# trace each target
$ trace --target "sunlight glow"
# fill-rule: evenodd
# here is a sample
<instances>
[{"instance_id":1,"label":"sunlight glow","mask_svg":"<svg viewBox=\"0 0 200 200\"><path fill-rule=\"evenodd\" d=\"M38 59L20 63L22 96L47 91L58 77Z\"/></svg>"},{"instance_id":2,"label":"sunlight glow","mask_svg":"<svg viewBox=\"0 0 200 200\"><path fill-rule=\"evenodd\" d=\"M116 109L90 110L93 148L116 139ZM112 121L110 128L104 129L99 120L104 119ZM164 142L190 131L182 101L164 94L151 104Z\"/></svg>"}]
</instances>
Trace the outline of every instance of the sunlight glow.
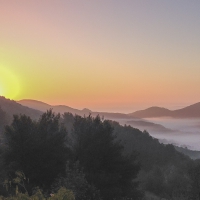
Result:
<instances>
[{"instance_id":1,"label":"sunlight glow","mask_svg":"<svg viewBox=\"0 0 200 200\"><path fill-rule=\"evenodd\" d=\"M19 86L19 82L16 76L11 71L4 67L0 66L0 94L1 96L5 96L7 98L13 99L18 95L20 87Z\"/></svg>"},{"instance_id":2,"label":"sunlight glow","mask_svg":"<svg viewBox=\"0 0 200 200\"><path fill-rule=\"evenodd\" d=\"M0 84L0 96L4 96L2 87L1 86Z\"/></svg>"}]
</instances>

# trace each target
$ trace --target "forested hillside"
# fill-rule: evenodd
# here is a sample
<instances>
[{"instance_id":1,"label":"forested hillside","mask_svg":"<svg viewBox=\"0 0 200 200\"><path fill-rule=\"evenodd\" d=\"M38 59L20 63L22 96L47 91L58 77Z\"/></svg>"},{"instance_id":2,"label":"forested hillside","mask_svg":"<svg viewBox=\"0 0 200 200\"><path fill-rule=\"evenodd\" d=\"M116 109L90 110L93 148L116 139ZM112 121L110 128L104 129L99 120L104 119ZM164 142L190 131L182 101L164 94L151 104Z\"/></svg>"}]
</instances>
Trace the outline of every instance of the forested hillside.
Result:
<instances>
[{"instance_id":1,"label":"forested hillside","mask_svg":"<svg viewBox=\"0 0 200 200\"><path fill-rule=\"evenodd\" d=\"M148 200L151 196L167 199L198 199L200 190L199 184L200 178L199 174L200 164L198 160L194 161L181 153L175 150L174 146L168 145L160 144L158 140L151 137L146 131L142 132L129 126L122 126L116 122L102 119L98 116L94 117L90 116L85 117L75 116L70 113L66 113L63 115L55 114L50 110L40 116L38 121L32 120L29 116L23 115L15 115L10 125L7 125L4 132L5 140L1 145L1 150L0 165L1 171L0 175L1 183L0 192L3 196L16 195L16 198L24 193L30 196L41 194L41 190L44 198L50 198L51 194L58 194L61 189L66 194L72 192L76 200L86 200L135 199L141 199ZM5 117L5 112L1 111L1 115Z\"/></svg>"},{"instance_id":2,"label":"forested hillside","mask_svg":"<svg viewBox=\"0 0 200 200\"><path fill-rule=\"evenodd\" d=\"M1 181L5 180L4 184L6 188L1 187L1 193L5 195L14 195L18 190L21 194L28 192L29 195L34 195L35 188L38 187L44 191L47 196L51 193L57 193L60 188L64 187L73 191L76 199L103 199L107 200L115 198L121 199L131 197L136 199L142 196L142 193L138 190L136 186L132 181L136 178L139 171L139 164L133 163L130 158L123 155L123 147L118 142L114 141L113 130L111 124L107 121L102 121L98 116L94 118L90 116L84 117L77 116L73 117L73 128L71 133L71 137L68 136L66 130L62 124L62 119L60 115L56 115L50 110L43 114L37 122L34 121L29 117L25 115L15 115L12 124L5 127L5 142L2 146L1 159Z\"/></svg>"},{"instance_id":3,"label":"forested hillside","mask_svg":"<svg viewBox=\"0 0 200 200\"><path fill-rule=\"evenodd\" d=\"M39 118L42 113L41 111L32 109L28 107L20 105L20 104L15 101L8 99L2 96L0 96L0 106L3 111L6 112L6 117L7 123L11 123L12 121L13 115L16 114L21 115L19 114L24 114L31 117L34 120Z\"/></svg>"},{"instance_id":4,"label":"forested hillside","mask_svg":"<svg viewBox=\"0 0 200 200\"><path fill-rule=\"evenodd\" d=\"M195 199L198 198L198 192L200 189L198 186L194 186L197 182L198 179L194 179L194 174L197 173L194 166L198 165L198 161L193 161L188 157L177 151L175 149L173 145L168 145L160 144L158 140L150 136L146 131L142 132L138 129L133 128L130 126L122 126L118 123L113 121L109 121L109 122L113 128L113 134L115 137L115 141L120 141L120 143L123 147L123 154L132 158L132 162L139 164L140 170L138 174L137 179L139 187L144 193L148 193L148 192L156 194L158 196L168 199L187 199L191 198ZM69 134L73 137L73 132L74 116L68 112L63 115L63 122L68 130Z\"/></svg>"}]
</instances>

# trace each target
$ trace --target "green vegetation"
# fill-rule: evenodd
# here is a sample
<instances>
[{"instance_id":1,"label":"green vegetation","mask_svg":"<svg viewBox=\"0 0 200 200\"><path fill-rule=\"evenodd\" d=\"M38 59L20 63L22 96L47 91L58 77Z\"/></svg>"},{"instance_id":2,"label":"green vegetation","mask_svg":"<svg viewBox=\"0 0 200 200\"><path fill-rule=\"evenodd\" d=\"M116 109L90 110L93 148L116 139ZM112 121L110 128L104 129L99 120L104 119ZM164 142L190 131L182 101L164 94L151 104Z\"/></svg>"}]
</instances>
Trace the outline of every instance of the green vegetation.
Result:
<instances>
[{"instance_id":1,"label":"green vegetation","mask_svg":"<svg viewBox=\"0 0 200 200\"><path fill-rule=\"evenodd\" d=\"M136 178L136 176L139 171L139 166L132 163L131 159L126 156L123 156L123 148L119 142L114 141L113 129L111 125L108 121L102 121L98 115L96 118L89 116L84 118L79 116L75 116L74 121L74 126L72 134L75 138L73 146L73 150L75 161L79 161L85 172L86 178L89 182L94 184L101 192L103 199L108 200L118 197L118 198L127 196L128 197L133 197L132 193L134 186L132 180Z\"/></svg>"},{"instance_id":2,"label":"green vegetation","mask_svg":"<svg viewBox=\"0 0 200 200\"><path fill-rule=\"evenodd\" d=\"M17 193L15 196L7 197L0 196L0 200L75 200L75 198L73 192L67 189L62 187L62 188L59 189L57 193L53 194L51 194L51 196L47 198L45 198L42 192L39 189L35 192L36 193L30 196L26 193L26 194L21 193Z\"/></svg>"},{"instance_id":3,"label":"green vegetation","mask_svg":"<svg viewBox=\"0 0 200 200\"><path fill-rule=\"evenodd\" d=\"M139 171L139 166L132 161L128 156L123 155L123 147L116 141L113 135L113 129L110 123L102 120L97 116L96 118L75 116L70 115L73 119L73 128L69 137L63 123L64 119L49 110L41 116L38 121L34 121L29 117L25 115L14 115L12 124L5 127L5 134L6 146L2 154L3 163L2 168L5 171L4 176L5 189L1 191L6 195L10 195L27 193L31 196L34 190L38 187L43 190L45 194L55 193L63 186L73 191L76 198L81 200L106 199L133 197L135 198L140 196L140 192L137 191L136 185L133 181Z\"/></svg>"},{"instance_id":4,"label":"green vegetation","mask_svg":"<svg viewBox=\"0 0 200 200\"><path fill-rule=\"evenodd\" d=\"M151 137L146 131L142 132L129 126L122 126L115 122L102 119L98 116L94 117L88 116L87 117L75 116L67 112L62 116L56 115L50 110L41 115L40 119L36 121L25 115L14 115L12 123L6 126L4 133L5 140L0 149L0 176L1 184L0 189L1 199L39 199L94 200L126 200L130 199L139 200L158 199L160 198L178 200L195 200L199 199L200 189L200 161L194 161L176 150L172 145L166 145L160 144L158 140ZM2 111L0 114L6 114Z\"/></svg>"},{"instance_id":5,"label":"green vegetation","mask_svg":"<svg viewBox=\"0 0 200 200\"><path fill-rule=\"evenodd\" d=\"M64 127L60 126L59 122L60 116L55 114L50 110L42 115L38 122L34 122L31 118L24 115L19 116L15 115L13 121L11 125L6 127L5 131L5 135L7 143L7 146L4 157L7 168L7 173L12 176L17 170L23 171L25 175L29 178L31 188L38 186L44 188L49 188L54 181L56 177L60 174L64 175L65 171L65 166L66 160L69 155L69 149L65 146L66 138L66 132Z\"/></svg>"}]
</instances>

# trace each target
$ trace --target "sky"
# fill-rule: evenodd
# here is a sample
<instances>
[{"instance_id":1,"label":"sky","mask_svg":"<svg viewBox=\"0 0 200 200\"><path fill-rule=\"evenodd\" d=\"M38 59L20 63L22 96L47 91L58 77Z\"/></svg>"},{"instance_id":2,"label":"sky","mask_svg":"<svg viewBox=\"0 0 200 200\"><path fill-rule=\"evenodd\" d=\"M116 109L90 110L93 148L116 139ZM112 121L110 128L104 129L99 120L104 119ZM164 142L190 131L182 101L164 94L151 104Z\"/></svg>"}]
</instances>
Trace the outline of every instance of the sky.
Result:
<instances>
[{"instance_id":1,"label":"sky","mask_svg":"<svg viewBox=\"0 0 200 200\"><path fill-rule=\"evenodd\" d=\"M14 100L27 99L33 99L42 101L52 105L66 105L79 109L88 108L94 111L106 111L130 113L138 109L144 109L150 106L159 106L174 109L186 106L200 101L200 94L199 90L200 80L200 0L91 0L0 0L0 94Z\"/></svg>"}]
</instances>

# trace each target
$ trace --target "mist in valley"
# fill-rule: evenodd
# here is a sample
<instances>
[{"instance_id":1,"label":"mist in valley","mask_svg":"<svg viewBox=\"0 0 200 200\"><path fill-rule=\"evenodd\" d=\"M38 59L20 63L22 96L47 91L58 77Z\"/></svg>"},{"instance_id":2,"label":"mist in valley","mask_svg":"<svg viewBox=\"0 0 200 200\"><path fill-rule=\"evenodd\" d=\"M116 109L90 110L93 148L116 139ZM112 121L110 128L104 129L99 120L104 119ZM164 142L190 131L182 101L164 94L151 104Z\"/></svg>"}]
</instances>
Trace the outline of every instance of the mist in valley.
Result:
<instances>
[{"instance_id":1,"label":"mist in valley","mask_svg":"<svg viewBox=\"0 0 200 200\"><path fill-rule=\"evenodd\" d=\"M182 119L176 118L158 117L160 118L156 118L134 119L129 120L125 119L113 119L117 121L122 125L129 125L142 131L146 131L153 137L159 139L160 143L167 144L172 144L176 146L187 148L191 150L193 150L200 151L200 118L194 118Z\"/></svg>"},{"instance_id":2,"label":"mist in valley","mask_svg":"<svg viewBox=\"0 0 200 200\"><path fill-rule=\"evenodd\" d=\"M162 125L164 128L171 130L169 131L155 130L151 130L151 127L149 127L149 131L148 130L148 126L146 130L149 132L149 134L154 137L159 139L161 143L169 144L173 144L177 146L186 147L189 149L194 150L200 150L200 118L185 119L167 118L148 118L144 120L146 120L153 123ZM143 127L138 127L141 128Z\"/></svg>"}]
</instances>

